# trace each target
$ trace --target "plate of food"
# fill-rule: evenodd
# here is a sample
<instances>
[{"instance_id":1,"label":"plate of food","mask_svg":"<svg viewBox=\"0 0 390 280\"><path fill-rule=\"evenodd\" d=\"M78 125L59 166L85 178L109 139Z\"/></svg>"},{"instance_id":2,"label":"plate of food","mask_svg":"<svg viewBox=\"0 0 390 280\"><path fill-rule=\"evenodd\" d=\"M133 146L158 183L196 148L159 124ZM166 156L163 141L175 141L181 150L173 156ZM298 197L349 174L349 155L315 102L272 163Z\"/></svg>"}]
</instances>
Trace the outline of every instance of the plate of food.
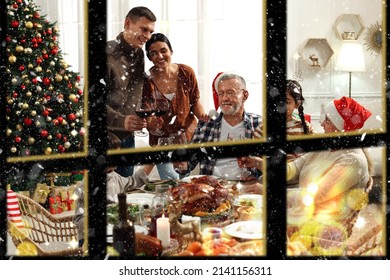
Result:
<instances>
[{"instance_id":1,"label":"plate of food","mask_svg":"<svg viewBox=\"0 0 390 280\"><path fill-rule=\"evenodd\" d=\"M244 194L236 197L236 198L234 201L234 206L240 207L243 206L251 206L255 208L261 208L263 205L263 196L258 194Z\"/></svg>"},{"instance_id":2,"label":"plate of food","mask_svg":"<svg viewBox=\"0 0 390 280\"><path fill-rule=\"evenodd\" d=\"M225 233L229 235L230 236L242 239L261 239L264 237L263 230L263 225L262 221L258 221L251 220L249 221L242 221L230 224L224 228Z\"/></svg>"},{"instance_id":3,"label":"plate of food","mask_svg":"<svg viewBox=\"0 0 390 280\"><path fill-rule=\"evenodd\" d=\"M150 193L129 193L131 194L127 194L127 198L126 199L127 204L133 204L131 203L142 205L147 205L150 207L152 204L153 199L155 196L154 194Z\"/></svg>"}]
</instances>

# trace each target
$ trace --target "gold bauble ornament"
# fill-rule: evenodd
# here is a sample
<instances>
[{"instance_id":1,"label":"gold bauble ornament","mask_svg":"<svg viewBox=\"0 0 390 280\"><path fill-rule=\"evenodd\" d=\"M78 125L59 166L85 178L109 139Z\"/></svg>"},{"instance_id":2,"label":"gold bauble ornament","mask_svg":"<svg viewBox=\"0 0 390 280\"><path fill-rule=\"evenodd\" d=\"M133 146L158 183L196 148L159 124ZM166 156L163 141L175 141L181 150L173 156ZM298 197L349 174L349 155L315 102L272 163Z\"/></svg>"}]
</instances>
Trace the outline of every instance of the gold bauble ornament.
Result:
<instances>
[{"instance_id":1,"label":"gold bauble ornament","mask_svg":"<svg viewBox=\"0 0 390 280\"><path fill-rule=\"evenodd\" d=\"M56 33L58 33L58 29L59 30L57 26L54 26L53 28L53 32Z\"/></svg>"},{"instance_id":2,"label":"gold bauble ornament","mask_svg":"<svg viewBox=\"0 0 390 280\"><path fill-rule=\"evenodd\" d=\"M42 25L38 23L37 25L37 29L42 29ZM40 33L39 35L41 35Z\"/></svg>"},{"instance_id":3,"label":"gold bauble ornament","mask_svg":"<svg viewBox=\"0 0 390 280\"><path fill-rule=\"evenodd\" d=\"M52 148L51 147L47 147L44 152L46 155L50 155L52 152Z\"/></svg>"},{"instance_id":4,"label":"gold bauble ornament","mask_svg":"<svg viewBox=\"0 0 390 280\"><path fill-rule=\"evenodd\" d=\"M16 78L12 78L11 81L13 85L15 85L19 82L18 81Z\"/></svg>"},{"instance_id":5,"label":"gold bauble ornament","mask_svg":"<svg viewBox=\"0 0 390 280\"><path fill-rule=\"evenodd\" d=\"M69 79L70 78L66 75L65 74L64 78L67 82Z\"/></svg>"},{"instance_id":6,"label":"gold bauble ornament","mask_svg":"<svg viewBox=\"0 0 390 280\"><path fill-rule=\"evenodd\" d=\"M50 64L50 66L55 66L55 62L53 61L51 61Z\"/></svg>"},{"instance_id":7,"label":"gold bauble ornament","mask_svg":"<svg viewBox=\"0 0 390 280\"><path fill-rule=\"evenodd\" d=\"M42 72L42 67L38 66L35 68L36 73L37 72Z\"/></svg>"},{"instance_id":8,"label":"gold bauble ornament","mask_svg":"<svg viewBox=\"0 0 390 280\"><path fill-rule=\"evenodd\" d=\"M23 52L24 50L23 46L17 45L19 46L16 46L15 50L18 52Z\"/></svg>"},{"instance_id":9,"label":"gold bauble ornament","mask_svg":"<svg viewBox=\"0 0 390 280\"><path fill-rule=\"evenodd\" d=\"M10 136L12 134L12 130L11 129L7 129L6 132L6 136Z\"/></svg>"},{"instance_id":10,"label":"gold bauble ornament","mask_svg":"<svg viewBox=\"0 0 390 280\"><path fill-rule=\"evenodd\" d=\"M24 51L26 54L31 54L32 53L32 49L30 48L25 48Z\"/></svg>"},{"instance_id":11,"label":"gold bauble ornament","mask_svg":"<svg viewBox=\"0 0 390 280\"><path fill-rule=\"evenodd\" d=\"M25 27L29 29L33 28L33 23L31 21L27 21L25 24Z\"/></svg>"},{"instance_id":12,"label":"gold bauble ornament","mask_svg":"<svg viewBox=\"0 0 390 280\"><path fill-rule=\"evenodd\" d=\"M22 125L18 124L17 123L16 128L19 132L20 131L23 129Z\"/></svg>"},{"instance_id":13,"label":"gold bauble ornament","mask_svg":"<svg viewBox=\"0 0 390 280\"><path fill-rule=\"evenodd\" d=\"M36 110L32 110L30 113L30 115L34 117L34 115L35 117L37 113Z\"/></svg>"},{"instance_id":14,"label":"gold bauble ornament","mask_svg":"<svg viewBox=\"0 0 390 280\"><path fill-rule=\"evenodd\" d=\"M70 94L69 97L70 100L73 101L76 99L76 95L74 94Z\"/></svg>"},{"instance_id":15,"label":"gold bauble ornament","mask_svg":"<svg viewBox=\"0 0 390 280\"><path fill-rule=\"evenodd\" d=\"M51 84L48 89L50 90L48 91L53 91L54 89L54 88Z\"/></svg>"},{"instance_id":16,"label":"gold bauble ornament","mask_svg":"<svg viewBox=\"0 0 390 280\"><path fill-rule=\"evenodd\" d=\"M28 109L29 107L30 106L26 103L25 102L22 106L23 109Z\"/></svg>"},{"instance_id":17,"label":"gold bauble ornament","mask_svg":"<svg viewBox=\"0 0 390 280\"><path fill-rule=\"evenodd\" d=\"M35 143L35 139L33 137L29 137L28 139L28 143L31 145Z\"/></svg>"},{"instance_id":18,"label":"gold bauble ornament","mask_svg":"<svg viewBox=\"0 0 390 280\"><path fill-rule=\"evenodd\" d=\"M13 153L16 153L17 149L16 147L11 147L10 151Z\"/></svg>"},{"instance_id":19,"label":"gold bauble ornament","mask_svg":"<svg viewBox=\"0 0 390 280\"><path fill-rule=\"evenodd\" d=\"M58 73L55 77L55 81L57 82L61 82L63 79L63 77L59 74Z\"/></svg>"},{"instance_id":20,"label":"gold bauble ornament","mask_svg":"<svg viewBox=\"0 0 390 280\"><path fill-rule=\"evenodd\" d=\"M29 75L25 74L20 77L23 79L24 79L28 77L28 76Z\"/></svg>"},{"instance_id":21,"label":"gold bauble ornament","mask_svg":"<svg viewBox=\"0 0 390 280\"><path fill-rule=\"evenodd\" d=\"M11 105L15 102L11 99L10 99L6 102L10 105Z\"/></svg>"},{"instance_id":22,"label":"gold bauble ornament","mask_svg":"<svg viewBox=\"0 0 390 280\"><path fill-rule=\"evenodd\" d=\"M30 83L31 82L27 79L24 80L25 85L29 85Z\"/></svg>"},{"instance_id":23,"label":"gold bauble ornament","mask_svg":"<svg viewBox=\"0 0 390 280\"><path fill-rule=\"evenodd\" d=\"M46 119L47 122L51 122L52 120L52 119L49 115Z\"/></svg>"},{"instance_id":24,"label":"gold bauble ornament","mask_svg":"<svg viewBox=\"0 0 390 280\"><path fill-rule=\"evenodd\" d=\"M31 97L32 96L32 92L30 91L29 90L26 94L26 96Z\"/></svg>"},{"instance_id":25,"label":"gold bauble ornament","mask_svg":"<svg viewBox=\"0 0 390 280\"><path fill-rule=\"evenodd\" d=\"M53 136L52 138L52 135L48 135L47 138L48 140L52 140Z\"/></svg>"},{"instance_id":26,"label":"gold bauble ornament","mask_svg":"<svg viewBox=\"0 0 390 280\"><path fill-rule=\"evenodd\" d=\"M12 55L10 56L9 56L8 60L11 64L15 63L17 59L16 56Z\"/></svg>"},{"instance_id":27,"label":"gold bauble ornament","mask_svg":"<svg viewBox=\"0 0 390 280\"><path fill-rule=\"evenodd\" d=\"M64 147L67 149L69 149L71 145L72 144L68 141L67 140L64 144Z\"/></svg>"},{"instance_id":28,"label":"gold bauble ornament","mask_svg":"<svg viewBox=\"0 0 390 280\"><path fill-rule=\"evenodd\" d=\"M41 38L43 36L39 33L37 33L36 36L37 37Z\"/></svg>"},{"instance_id":29,"label":"gold bauble ornament","mask_svg":"<svg viewBox=\"0 0 390 280\"><path fill-rule=\"evenodd\" d=\"M34 67L33 64L29 63L31 64L28 64L28 68L32 69Z\"/></svg>"}]
</instances>

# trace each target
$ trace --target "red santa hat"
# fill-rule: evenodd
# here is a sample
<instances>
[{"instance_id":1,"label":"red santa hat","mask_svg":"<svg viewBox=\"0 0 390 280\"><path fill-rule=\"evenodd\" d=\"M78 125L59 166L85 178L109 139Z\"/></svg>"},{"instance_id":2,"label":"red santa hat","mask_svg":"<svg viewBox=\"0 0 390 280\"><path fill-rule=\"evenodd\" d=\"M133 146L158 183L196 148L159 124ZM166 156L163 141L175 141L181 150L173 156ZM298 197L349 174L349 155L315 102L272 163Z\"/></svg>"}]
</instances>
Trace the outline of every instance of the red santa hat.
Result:
<instances>
[{"instance_id":1,"label":"red santa hat","mask_svg":"<svg viewBox=\"0 0 390 280\"><path fill-rule=\"evenodd\" d=\"M365 108L354 100L354 99L346 97L342 97L341 99L332 101L324 107L325 114L332 123L341 131L350 131L357 130L363 127L365 121L373 114Z\"/></svg>"},{"instance_id":2,"label":"red santa hat","mask_svg":"<svg viewBox=\"0 0 390 280\"><path fill-rule=\"evenodd\" d=\"M214 79L212 85L213 97L215 108L215 110L218 110L219 105L219 101L218 97L217 88L216 84L215 84L218 78L222 73L223 75L223 72L219 72Z\"/></svg>"}]
</instances>

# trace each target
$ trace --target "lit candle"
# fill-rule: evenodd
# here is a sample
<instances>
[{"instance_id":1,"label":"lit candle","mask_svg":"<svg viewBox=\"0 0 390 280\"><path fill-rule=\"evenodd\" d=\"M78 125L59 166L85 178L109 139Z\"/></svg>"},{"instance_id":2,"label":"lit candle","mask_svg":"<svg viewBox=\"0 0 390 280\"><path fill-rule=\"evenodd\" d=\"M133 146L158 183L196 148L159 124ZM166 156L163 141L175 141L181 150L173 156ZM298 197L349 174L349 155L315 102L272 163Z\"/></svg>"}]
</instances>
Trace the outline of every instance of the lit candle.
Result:
<instances>
[{"instance_id":1,"label":"lit candle","mask_svg":"<svg viewBox=\"0 0 390 280\"><path fill-rule=\"evenodd\" d=\"M169 219L164 216L164 213L161 218L158 218L156 222L157 230L157 238L161 240L161 243L163 247L168 247L170 243L170 228Z\"/></svg>"}]
</instances>

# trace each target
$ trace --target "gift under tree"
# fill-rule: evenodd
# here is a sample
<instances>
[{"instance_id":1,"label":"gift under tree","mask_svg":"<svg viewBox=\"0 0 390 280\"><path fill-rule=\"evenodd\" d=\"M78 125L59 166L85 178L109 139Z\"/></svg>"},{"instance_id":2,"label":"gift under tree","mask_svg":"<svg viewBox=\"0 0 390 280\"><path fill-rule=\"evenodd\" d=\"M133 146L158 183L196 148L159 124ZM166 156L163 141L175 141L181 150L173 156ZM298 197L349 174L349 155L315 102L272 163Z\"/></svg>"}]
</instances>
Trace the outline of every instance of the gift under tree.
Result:
<instances>
[{"instance_id":1,"label":"gift under tree","mask_svg":"<svg viewBox=\"0 0 390 280\"><path fill-rule=\"evenodd\" d=\"M32 1L22 0L7 1L7 19L6 38L8 62L6 73L9 77L7 87L7 97L6 114L7 126L6 131L8 155L13 156L47 155L83 151L83 136L85 132L83 125L83 91L79 88L80 76L76 73L70 70L62 55L58 42L59 31L54 23L50 23L35 5Z\"/></svg>"}]
</instances>

